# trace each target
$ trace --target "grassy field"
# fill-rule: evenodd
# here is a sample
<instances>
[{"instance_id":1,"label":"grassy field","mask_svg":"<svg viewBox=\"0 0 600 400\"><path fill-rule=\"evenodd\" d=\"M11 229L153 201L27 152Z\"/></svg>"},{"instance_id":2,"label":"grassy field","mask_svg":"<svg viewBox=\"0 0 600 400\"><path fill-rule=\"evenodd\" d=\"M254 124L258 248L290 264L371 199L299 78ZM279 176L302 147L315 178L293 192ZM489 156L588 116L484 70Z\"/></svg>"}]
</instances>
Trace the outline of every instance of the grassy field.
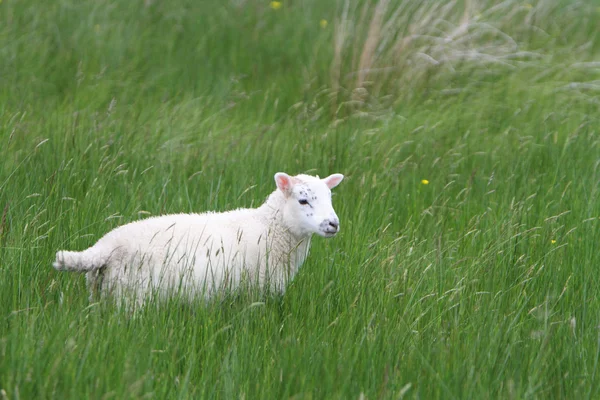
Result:
<instances>
[{"instance_id":1,"label":"grassy field","mask_svg":"<svg viewBox=\"0 0 600 400\"><path fill-rule=\"evenodd\" d=\"M88 398L97 399L188 398L255 399L544 398L600 398L600 295L600 24L600 4L589 1L364 1L137 0L60 1L42 2L2 0L0 12L0 399ZM150 305L136 319L105 304L89 303L83 276L56 272L51 266L56 249L85 249L113 227L151 215L256 206L274 189L273 173L346 174L333 199L343 231L331 240L315 238L307 261L282 298L248 291L206 304L163 303Z\"/></svg>"}]
</instances>

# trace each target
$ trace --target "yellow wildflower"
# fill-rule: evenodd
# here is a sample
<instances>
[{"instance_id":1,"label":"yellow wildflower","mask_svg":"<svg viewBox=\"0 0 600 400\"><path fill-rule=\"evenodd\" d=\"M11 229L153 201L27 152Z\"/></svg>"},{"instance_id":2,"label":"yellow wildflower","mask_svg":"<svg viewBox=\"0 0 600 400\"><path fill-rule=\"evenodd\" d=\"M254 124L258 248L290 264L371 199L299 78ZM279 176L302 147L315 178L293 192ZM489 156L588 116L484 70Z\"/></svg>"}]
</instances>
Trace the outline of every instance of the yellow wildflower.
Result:
<instances>
[{"instance_id":1,"label":"yellow wildflower","mask_svg":"<svg viewBox=\"0 0 600 400\"><path fill-rule=\"evenodd\" d=\"M421 180L421 183L424 185L428 185L429 183L430 182L426 179L422 179L424 180Z\"/></svg>"},{"instance_id":2,"label":"yellow wildflower","mask_svg":"<svg viewBox=\"0 0 600 400\"><path fill-rule=\"evenodd\" d=\"M272 1L270 2L270 6L273 10L277 10L281 8L282 4L282 2L278 1Z\"/></svg>"},{"instance_id":3,"label":"yellow wildflower","mask_svg":"<svg viewBox=\"0 0 600 400\"><path fill-rule=\"evenodd\" d=\"M328 23L329 22L325 19L321 19L320 21L320 25L323 29L327 27Z\"/></svg>"},{"instance_id":4,"label":"yellow wildflower","mask_svg":"<svg viewBox=\"0 0 600 400\"><path fill-rule=\"evenodd\" d=\"M552 244L555 244L557 241L553 239L551 241Z\"/></svg>"}]
</instances>

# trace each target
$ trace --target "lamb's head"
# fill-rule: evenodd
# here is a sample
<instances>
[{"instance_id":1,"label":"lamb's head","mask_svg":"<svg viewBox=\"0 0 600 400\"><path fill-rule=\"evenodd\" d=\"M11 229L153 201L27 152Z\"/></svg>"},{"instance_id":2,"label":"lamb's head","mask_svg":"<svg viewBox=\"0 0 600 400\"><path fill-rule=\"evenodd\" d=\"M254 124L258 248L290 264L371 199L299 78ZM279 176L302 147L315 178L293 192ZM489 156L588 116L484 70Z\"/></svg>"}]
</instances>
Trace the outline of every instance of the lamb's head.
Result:
<instances>
[{"instance_id":1,"label":"lamb's head","mask_svg":"<svg viewBox=\"0 0 600 400\"><path fill-rule=\"evenodd\" d=\"M292 233L299 236L308 236L314 233L324 237L331 237L336 235L340 228L339 220L332 206L331 189L338 185L343 179L343 174L334 174L322 179L318 177L306 175L289 176L288 174L280 172L275 175L275 181L279 190L284 194L285 202L281 211L283 220Z\"/></svg>"}]
</instances>

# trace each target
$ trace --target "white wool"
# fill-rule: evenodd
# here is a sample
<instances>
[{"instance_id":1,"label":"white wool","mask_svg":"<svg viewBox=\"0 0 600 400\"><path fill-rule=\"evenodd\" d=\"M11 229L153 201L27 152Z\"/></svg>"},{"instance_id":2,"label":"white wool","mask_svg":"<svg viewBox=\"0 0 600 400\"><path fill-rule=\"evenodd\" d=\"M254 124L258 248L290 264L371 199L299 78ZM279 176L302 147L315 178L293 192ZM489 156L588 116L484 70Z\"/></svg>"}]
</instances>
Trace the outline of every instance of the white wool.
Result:
<instances>
[{"instance_id":1,"label":"white wool","mask_svg":"<svg viewBox=\"0 0 600 400\"><path fill-rule=\"evenodd\" d=\"M113 294L118 297L132 296L139 305L152 293L160 294L179 293L189 296L201 295L207 298L220 290L235 290L246 277L249 283L281 291L298 270L308 255L311 237L315 233L325 237L335 236L339 230L339 221L331 203L331 191L344 177L339 173L323 179L306 175L291 176L279 172L275 177L277 188L260 207L253 209L239 209L221 213L179 214L154 217L120 226L107 234L91 247L81 252L58 251L54 267L59 270L86 272L92 296L97 290L101 295Z\"/></svg>"}]
</instances>

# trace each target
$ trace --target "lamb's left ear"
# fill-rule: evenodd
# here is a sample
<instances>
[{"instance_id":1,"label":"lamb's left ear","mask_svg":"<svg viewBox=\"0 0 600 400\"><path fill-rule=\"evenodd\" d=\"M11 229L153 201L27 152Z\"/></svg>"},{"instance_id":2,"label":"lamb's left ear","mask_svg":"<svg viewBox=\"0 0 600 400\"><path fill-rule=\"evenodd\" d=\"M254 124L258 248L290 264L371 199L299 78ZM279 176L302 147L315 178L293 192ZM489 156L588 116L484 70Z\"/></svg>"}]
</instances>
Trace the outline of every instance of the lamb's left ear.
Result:
<instances>
[{"instance_id":1,"label":"lamb's left ear","mask_svg":"<svg viewBox=\"0 0 600 400\"><path fill-rule=\"evenodd\" d=\"M335 187L343 180L344 176L344 175L337 173L329 176L323 179L324 183L328 186L329 190Z\"/></svg>"},{"instance_id":2,"label":"lamb's left ear","mask_svg":"<svg viewBox=\"0 0 600 400\"><path fill-rule=\"evenodd\" d=\"M294 184L292 178L287 174L283 172L277 172L274 177L277 186L287 197L291 192L292 188Z\"/></svg>"}]
</instances>

